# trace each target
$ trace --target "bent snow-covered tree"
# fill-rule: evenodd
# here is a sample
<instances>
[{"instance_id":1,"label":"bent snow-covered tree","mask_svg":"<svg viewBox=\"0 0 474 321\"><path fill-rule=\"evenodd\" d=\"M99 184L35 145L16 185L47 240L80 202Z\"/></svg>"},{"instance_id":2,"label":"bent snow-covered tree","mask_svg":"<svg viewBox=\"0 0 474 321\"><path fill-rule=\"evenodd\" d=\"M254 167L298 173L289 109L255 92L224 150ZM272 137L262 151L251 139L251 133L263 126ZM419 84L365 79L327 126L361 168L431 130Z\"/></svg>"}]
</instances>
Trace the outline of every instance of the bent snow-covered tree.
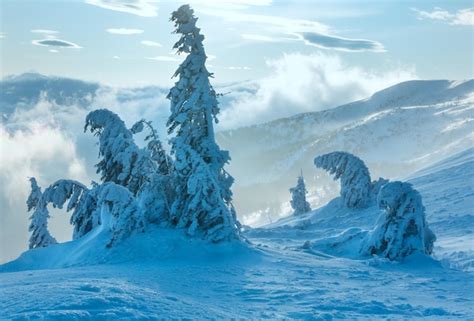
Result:
<instances>
[{"instance_id":1,"label":"bent snow-covered tree","mask_svg":"<svg viewBox=\"0 0 474 321\"><path fill-rule=\"evenodd\" d=\"M377 198L378 205L383 211L379 218L376 227L368 234L361 251L365 254L382 256L394 260L399 260L415 252L427 254L431 254L433 249L433 244L436 239L435 235L428 226L425 217L425 211L420 194L408 183L396 181L387 184L382 187Z\"/></svg>"},{"instance_id":2,"label":"bent snow-covered tree","mask_svg":"<svg viewBox=\"0 0 474 321\"><path fill-rule=\"evenodd\" d=\"M36 178L30 178L31 188L31 192L27 200L27 205L28 211L33 210L30 220L29 230L31 233L29 241L29 249L44 247L57 243L56 239L52 237L48 230L48 219L50 216L47 207L47 203L44 198L40 188L37 183Z\"/></svg>"},{"instance_id":3,"label":"bent snow-covered tree","mask_svg":"<svg viewBox=\"0 0 474 321\"><path fill-rule=\"evenodd\" d=\"M292 196L290 203L294 211L294 215L299 215L311 211L311 208L309 202L307 202L306 197L307 192L302 174L298 177L297 186L290 188L290 192Z\"/></svg>"},{"instance_id":4,"label":"bent snow-covered tree","mask_svg":"<svg viewBox=\"0 0 474 321\"><path fill-rule=\"evenodd\" d=\"M350 208L362 208L366 206L369 201L371 186L371 181L369 171L363 161L357 157L347 152L332 152L315 158L314 163L316 167L324 169L334 176L334 180L340 179L341 183L341 187L340 194L345 205Z\"/></svg>"},{"instance_id":5,"label":"bent snow-covered tree","mask_svg":"<svg viewBox=\"0 0 474 321\"><path fill-rule=\"evenodd\" d=\"M44 197L46 204L51 203L55 207L62 209L67 200L68 204L66 209L68 212L73 210L70 220L70 223L74 226L73 235L73 239L76 239L84 235L100 224L100 216L97 210L97 195L95 188L98 184L93 183L93 188L89 189L79 182L73 180L61 179L49 186L44 193Z\"/></svg>"},{"instance_id":6,"label":"bent snow-covered tree","mask_svg":"<svg viewBox=\"0 0 474 321\"><path fill-rule=\"evenodd\" d=\"M99 109L88 114L86 118L86 124L84 130L90 129L90 131L99 137L99 153L102 158L100 162L96 165L97 169L97 173L101 173L101 179L105 182L112 182L127 187L135 196L142 186L147 182L151 172L153 171L153 165L149 151L138 148L133 139L132 132L126 128L125 123L114 113L105 109Z\"/></svg>"},{"instance_id":7,"label":"bent snow-covered tree","mask_svg":"<svg viewBox=\"0 0 474 321\"><path fill-rule=\"evenodd\" d=\"M143 214L133 194L125 187L110 182L101 185L97 187L97 205L100 210L100 215L103 227L112 233L111 238L106 246L111 247L116 243L128 237L135 231L144 231L145 224L143 218Z\"/></svg>"},{"instance_id":8,"label":"bent snow-covered tree","mask_svg":"<svg viewBox=\"0 0 474 321\"><path fill-rule=\"evenodd\" d=\"M171 104L171 114L167 123L169 133L176 134L171 140L172 150L176 160L175 171L176 198L172 206L171 221L178 226L186 228L189 233L195 235L200 233L205 237L211 237L212 241L226 240L238 237L239 233L239 226L232 203L232 193L230 188L234 179L224 170L224 166L230 159L228 152L221 150L215 141L213 126L219 112L217 96L208 79L213 75L205 68L206 56L203 44L204 37L196 26L197 19L189 5L184 5L172 13L171 19L175 24L175 32L181 36L174 46L179 54L187 54L186 58L176 71L174 75L178 80L168 94ZM210 230L219 230L221 233L209 233ZM195 194L198 189L199 193Z\"/></svg>"}]
</instances>

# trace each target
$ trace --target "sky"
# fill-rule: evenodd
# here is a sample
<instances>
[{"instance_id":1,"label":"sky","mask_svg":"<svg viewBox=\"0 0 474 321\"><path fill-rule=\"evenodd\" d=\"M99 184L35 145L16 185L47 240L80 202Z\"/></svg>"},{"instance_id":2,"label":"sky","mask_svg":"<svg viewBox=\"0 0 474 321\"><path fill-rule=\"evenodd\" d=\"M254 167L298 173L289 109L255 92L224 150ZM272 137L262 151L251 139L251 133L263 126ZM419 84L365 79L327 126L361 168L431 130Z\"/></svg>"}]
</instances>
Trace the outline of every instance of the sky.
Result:
<instances>
[{"instance_id":1,"label":"sky","mask_svg":"<svg viewBox=\"0 0 474 321\"><path fill-rule=\"evenodd\" d=\"M473 77L474 12L471 1L388 1L248 0L187 0L195 10L203 33L206 37L205 44L208 56L208 67L215 75L215 83L229 83L265 77L272 72L271 62L287 54L299 53L305 55L324 54L338 57L348 64L373 72L382 73L395 69L409 71L421 79L467 79ZM1 0L0 48L1 52L1 76L32 71L96 81L112 85L135 86L150 84L169 86L172 82L171 76L182 58L175 55L171 47L178 37L172 33L173 26L169 19L171 12L185 1L114 0Z\"/></svg>"}]
</instances>

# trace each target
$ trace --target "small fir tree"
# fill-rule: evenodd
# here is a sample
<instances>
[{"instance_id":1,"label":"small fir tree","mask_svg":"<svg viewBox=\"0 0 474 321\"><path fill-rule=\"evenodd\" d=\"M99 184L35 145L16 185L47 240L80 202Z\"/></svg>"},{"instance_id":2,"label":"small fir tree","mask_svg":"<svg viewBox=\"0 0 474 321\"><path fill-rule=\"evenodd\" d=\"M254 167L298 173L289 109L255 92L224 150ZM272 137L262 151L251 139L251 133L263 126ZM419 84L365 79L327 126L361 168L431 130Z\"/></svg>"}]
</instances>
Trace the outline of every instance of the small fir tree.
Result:
<instances>
[{"instance_id":1,"label":"small fir tree","mask_svg":"<svg viewBox=\"0 0 474 321\"><path fill-rule=\"evenodd\" d=\"M298 215L312 211L309 202L307 202L306 197L307 192L302 172L298 178L297 185L289 190L290 191L292 198L290 202L291 206L294 211L294 215Z\"/></svg>"},{"instance_id":2,"label":"small fir tree","mask_svg":"<svg viewBox=\"0 0 474 321\"><path fill-rule=\"evenodd\" d=\"M50 245L57 243L56 239L52 237L48 230L48 219L50 216L47 208L47 204L44 199L41 189L38 185L36 179L34 177L30 178L31 188L31 192L27 200L27 205L28 211L33 210L30 220L29 230L31 233L29 241L29 249L51 246Z\"/></svg>"}]
</instances>

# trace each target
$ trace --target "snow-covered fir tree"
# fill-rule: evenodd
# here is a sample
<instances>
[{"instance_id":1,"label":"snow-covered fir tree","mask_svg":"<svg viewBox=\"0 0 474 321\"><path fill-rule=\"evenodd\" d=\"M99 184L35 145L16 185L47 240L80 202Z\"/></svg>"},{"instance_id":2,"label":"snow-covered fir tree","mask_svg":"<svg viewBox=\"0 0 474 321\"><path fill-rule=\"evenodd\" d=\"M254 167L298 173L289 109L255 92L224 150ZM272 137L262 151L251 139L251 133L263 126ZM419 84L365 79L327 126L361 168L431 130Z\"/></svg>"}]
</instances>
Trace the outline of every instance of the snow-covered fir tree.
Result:
<instances>
[{"instance_id":1,"label":"snow-covered fir tree","mask_svg":"<svg viewBox=\"0 0 474 321\"><path fill-rule=\"evenodd\" d=\"M431 254L433 249L433 244L436 239L435 235L428 226L425 217L425 211L422 201L421 195L413 188L411 184L405 182L395 181L387 184L382 187L377 198L378 205L383 211L379 217L376 226L367 236L362 247L362 252L365 254L382 256L394 260L399 260L415 252L427 254Z\"/></svg>"},{"instance_id":2,"label":"snow-covered fir tree","mask_svg":"<svg viewBox=\"0 0 474 321\"><path fill-rule=\"evenodd\" d=\"M134 142L132 132L126 128L125 123L114 113L106 109L100 109L92 112L87 115L86 120L85 130L90 129L90 131L99 137L99 153L102 158L100 162L96 165L98 174L100 172L102 181L107 182L112 182L126 187L135 195L148 180L150 175L153 171L153 163L149 152L138 147Z\"/></svg>"},{"instance_id":3,"label":"snow-covered fir tree","mask_svg":"<svg viewBox=\"0 0 474 321\"><path fill-rule=\"evenodd\" d=\"M361 159L347 152L334 152L319 156L314 159L314 163L316 167L324 169L334 176L334 180L341 179L341 187L340 194L345 205L350 208L362 208L366 206L370 200L371 182L369 171L367 167Z\"/></svg>"},{"instance_id":4,"label":"snow-covered fir tree","mask_svg":"<svg viewBox=\"0 0 474 321\"><path fill-rule=\"evenodd\" d=\"M178 80L168 94L171 104L171 114L167 122L169 133L176 135L171 139L172 153L175 157L175 178L176 198L172 205L171 220L176 225L187 229L188 233L193 235L201 234L205 237L211 237L212 241L226 240L238 237L239 233L239 226L232 203L232 193L230 188L234 179L224 170L224 166L230 159L228 152L221 150L215 141L213 124L217 121L219 110L216 92L211 85L209 79L213 75L205 68L206 56L203 44L204 37L196 26L197 19L189 5L184 5L172 13L171 19L175 24L175 33L180 34L180 38L174 47L179 54L187 54L186 58L176 71L174 75ZM219 230L219 233L208 233L212 230Z\"/></svg>"},{"instance_id":5,"label":"snow-covered fir tree","mask_svg":"<svg viewBox=\"0 0 474 321\"><path fill-rule=\"evenodd\" d=\"M111 182L108 182L97 187L97 205L100 210L101 223L104 229L108 229L111 233L111 238L106 246L111 247L120 241L128 237L137 231L139 232L143 232L145 227L145 223L143 218L143 214L134 195L126 188Z\"/></svg>"},{"instance_id":6,"label":"snow-covered fir tree","mask_svg":"<svg viewBox=\"0 0 474 321\"><path fill-rule=\"evenodd\" d=\"M48 219L50 216L47 208L47 204L44 199L41 189L38 185L36 179L34 177L30 178L31 188L31 192L27 200L27 205L28 211L33 210L30 220L29 230L31 233L29 241L29 249L44 247L57 243L56 239L52 237L48 229Z\"/></svg>"},{"instance_id":7,"label":"snow-covered fir tree","mask_svg":"<svg viewBox=\"0 0 474 321\"><path fill-rule=\"evenodd\" d=\"M93 188L89 189L81 183L73 180L62 179L57 181L44 190L44 199L47 204L50 203L55 207L62 209L65 203L68 201L66 210L69 211L73 210L70 220L70 223L74 226L73 235L73 239L76 239L84 235L100 224L100 214L97 208L97 194L95 189L98 185L93 182Z\"/></svg>"},{"instance_id":8,"label":"snow-covered fir tree","mask_svg":"<svg viewBox=\"0 0 474 321\"><path fill-rule=\"evenodd\" d=\"M290 191L292 198L290 202L291 206L294 211L294 215L299 215L311 211L311 208L309 202L307 202L306 197L307 191L305 185L304 179L302 173L298 178L297 185L289 190Z\"/></svg>"},{"instance_id":9,"label":"snow-covered fir tree","mask_svg":"<svg viewBox=\"0 0 474 321\"><path fill-rule=\"evenodd\" d=\"M147 147L151 154L151 159L156 163L158 173L162 175L166 175L170 174L172 166L172 161L170 157L166 152L163 147L156 130L152 125L151 121L147 121L143 119L134 124L130 130L134 134L142 132L146 126L149 131L144 140L147 142Z\"/></svg>"}]
</instances>

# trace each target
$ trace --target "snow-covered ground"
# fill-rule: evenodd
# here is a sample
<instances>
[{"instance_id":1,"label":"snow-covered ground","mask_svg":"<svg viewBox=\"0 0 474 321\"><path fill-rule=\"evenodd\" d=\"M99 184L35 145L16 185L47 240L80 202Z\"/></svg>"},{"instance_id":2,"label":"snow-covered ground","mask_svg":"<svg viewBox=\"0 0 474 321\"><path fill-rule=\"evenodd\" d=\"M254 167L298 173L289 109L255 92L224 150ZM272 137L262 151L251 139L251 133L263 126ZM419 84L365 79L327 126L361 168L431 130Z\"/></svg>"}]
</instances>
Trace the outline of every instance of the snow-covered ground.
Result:
<instances>
[{"instance_id":1,"label":"snow-covered ground","mask_svg":"<svg viewBox=\"0 0 474 321\"><path fill-rule=\"evenodd\" d=\"M20 258L0 267L0 319L39 319L56 320L95 319L109 320L128 319L228 319L233 318L254 319L365 320L370 319L411 320L415 319L470 320L474 318L473 230L474 186L474 149L469 149L413 175L410 180L423 196L428 222L438 237L435 247L434 259L416 254L400 264L377 258L362 258L342 247L329 248L342 232L350 228L371 229L379 212L375 205L363 210L348 210L340 206L338 198L326 206L302 216L285 218L274 224L246 232L249 242L214 245L184 237L180 231L157 229L133 236L112 249L105 249L106 232L98 229L78 240L24 253Z\"/></svg>"}]
</instances>

